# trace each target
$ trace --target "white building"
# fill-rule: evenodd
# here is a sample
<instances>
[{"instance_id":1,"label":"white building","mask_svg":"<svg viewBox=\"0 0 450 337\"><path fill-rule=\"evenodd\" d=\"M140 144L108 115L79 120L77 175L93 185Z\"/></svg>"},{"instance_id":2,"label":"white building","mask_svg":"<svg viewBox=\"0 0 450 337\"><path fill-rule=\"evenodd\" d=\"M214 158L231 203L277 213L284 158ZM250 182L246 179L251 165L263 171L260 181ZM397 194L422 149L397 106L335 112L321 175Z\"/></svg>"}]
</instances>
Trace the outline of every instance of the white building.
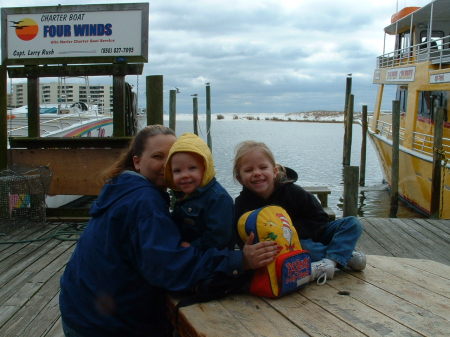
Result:
<instances>
[{"instance_id":1,"label":"white building","mask_svg":"<svg viewBox=\"0 0 450 337\"><path fill-rule=\"evenodd\" d=\"M70 105L77 102L82 102L88 104L97 105L100 113L112 111L113 97L113 90L112 85L90 85L86 83L69 83L58 81L60 82L40 83L40 104L61 104L61 106ZM9 103L11 107L18 107L27 105L27 82L14 84L12 86L12 91Z\"/></svg>"}]
</instances>

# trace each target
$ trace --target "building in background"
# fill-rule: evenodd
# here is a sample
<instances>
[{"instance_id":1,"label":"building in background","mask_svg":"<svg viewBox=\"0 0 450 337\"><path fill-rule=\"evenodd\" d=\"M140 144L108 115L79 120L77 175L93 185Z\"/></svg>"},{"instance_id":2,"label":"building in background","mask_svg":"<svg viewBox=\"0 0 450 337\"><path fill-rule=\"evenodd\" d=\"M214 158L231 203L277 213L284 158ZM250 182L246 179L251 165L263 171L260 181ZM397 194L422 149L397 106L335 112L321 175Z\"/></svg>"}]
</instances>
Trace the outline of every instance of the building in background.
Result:
<instances>
[{"instance_id":1,"label":"building in background","mask_svg":"<svg viewBox=\"0 0 450 337\"><path fill-rule=\"evenodd\" d=\"M88 105L97 105L99 113L108 113L112 111L113 97L113 90L112 85L90 85L86 80L86 83L69 83L61 80L57 82L40 83L40 104L57 104L63 107L78 102L82 102ZM12 91L10 95L8 103L10 107L18 107L27 105L27 82L22 83L17 83L12 85Z\"/></svg>"},{"instance_id":2,"label":"building in background","mask_svg":"<svg viewBox=\"0 0 450 337\"><path fill-rule=\"evenodd\" d=\"M9 94L8 92L7 97L7 106L8 108L13 107L12 98L12 94Z\"/></svg>"}]
</instances>

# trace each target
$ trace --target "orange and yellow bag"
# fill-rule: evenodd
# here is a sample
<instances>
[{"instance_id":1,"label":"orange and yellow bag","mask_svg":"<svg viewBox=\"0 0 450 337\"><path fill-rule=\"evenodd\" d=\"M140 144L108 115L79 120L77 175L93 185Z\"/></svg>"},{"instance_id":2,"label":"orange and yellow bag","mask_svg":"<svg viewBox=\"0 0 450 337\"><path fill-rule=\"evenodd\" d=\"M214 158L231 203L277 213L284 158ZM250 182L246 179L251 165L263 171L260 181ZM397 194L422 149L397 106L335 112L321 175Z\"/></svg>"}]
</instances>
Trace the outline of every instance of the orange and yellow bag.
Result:
<instances>
[{"instance_id":1,"label":"orange and yellow bag","mask_svg":"<svg viewBox=\"0 0 450 337\"><path fill-rule=\"evenodd\" d=\"M246 241L252 231L255 235L254 243L261 241L276 241L282 248L274 261L265 267L257 269L252 278L250 288L250 293L259 296L274 298L282 296L298 289L309 282L311 273L311 260L308 251L302 249L296 230L287 212L282 207L270 205L260 208L256 210L247 212L240 217L238 221L238 232L241 240Z\"/></svg>"}]
</instances>

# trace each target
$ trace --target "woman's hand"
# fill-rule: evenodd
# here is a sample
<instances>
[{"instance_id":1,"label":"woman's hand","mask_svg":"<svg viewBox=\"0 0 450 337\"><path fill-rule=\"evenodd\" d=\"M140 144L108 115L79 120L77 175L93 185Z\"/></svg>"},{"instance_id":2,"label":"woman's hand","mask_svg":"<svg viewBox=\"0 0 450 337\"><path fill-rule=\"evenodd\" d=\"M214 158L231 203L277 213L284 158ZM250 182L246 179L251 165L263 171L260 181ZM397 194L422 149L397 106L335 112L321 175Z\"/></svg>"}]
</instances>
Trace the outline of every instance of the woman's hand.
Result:
<instances>
[{"instance_id":1,"label":"woman's hand","mask_svg":"<svg viewBox=\"0 0 450 337\"><path fill-rule=\"evenodd\" d=\"M254 233L252 232L247 239L243 248L244 264L244 269L256 269L264 266L268 264L273 261L281 249L275 241L266 241L260 242L253 244L254 237Z\"/></svg>"}]
</instances>

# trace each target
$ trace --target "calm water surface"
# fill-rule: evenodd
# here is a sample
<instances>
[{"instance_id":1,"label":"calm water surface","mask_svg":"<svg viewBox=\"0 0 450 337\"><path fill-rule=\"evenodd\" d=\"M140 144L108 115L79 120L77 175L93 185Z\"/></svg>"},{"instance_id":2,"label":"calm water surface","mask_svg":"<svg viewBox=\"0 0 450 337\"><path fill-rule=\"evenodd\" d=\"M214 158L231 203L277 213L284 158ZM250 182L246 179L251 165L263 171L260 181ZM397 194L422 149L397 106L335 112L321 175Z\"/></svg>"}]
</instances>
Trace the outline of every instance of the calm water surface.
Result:
<instances>
[{"instance_id":1,"label":"calm water surface","mask_svg":"<svg viewBox=\"0 0 450 337\"><path fill-rule=\"evenodd\" d=\"M234 181L232 175L232 166L235 148L238 143L245 140L253 140L265 142L273 152L278 162L295 170L299 175L298 184L303 186L324 185L329 187L332 192L329 198L329 205L338 216L342 216L342 196L343 192L342 161L344 127L342 123L318 123L280 122L261 120L234 120L228 115L224 120L213 120L211 129L213 154L216 167L218 181L226 188L233 198L237 196L241 189L240 184ZM368 138L366 170L366 186L360 189L360 216L373 217L388 217L389 211L389 196L374 148ZM358 167L360 161L361 129L360 125L354 125L351 164ZM176 121L176 135L193 131L192 121L184 120ZM421 216L400 203L398 217L419 217ZM202 125L199 130L199 135L206 140L206 129L204 121L199 121Z\"/></svg>"}]
</instances>

